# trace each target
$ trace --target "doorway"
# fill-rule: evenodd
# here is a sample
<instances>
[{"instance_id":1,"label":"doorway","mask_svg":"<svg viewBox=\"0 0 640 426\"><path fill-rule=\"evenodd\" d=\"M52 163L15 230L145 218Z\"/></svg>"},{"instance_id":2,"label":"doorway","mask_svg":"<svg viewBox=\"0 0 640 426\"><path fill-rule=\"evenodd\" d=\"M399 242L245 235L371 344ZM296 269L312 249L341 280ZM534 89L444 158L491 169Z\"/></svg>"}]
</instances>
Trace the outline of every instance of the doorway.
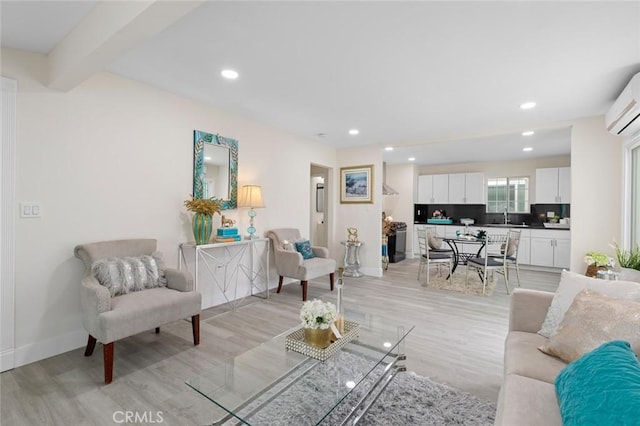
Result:
<instances>
[{"instance_id":1,"label":"doorway","mask_svg":"<svg viewBox=\"0 0 640 426\"><path fill-rule=\"evenodd\" d=\"M309 232L311 244L315 246L328 247L329 221L331 208L329 195L330 191L330 184L329 180L330 173L330 169L319 165L311 164L310 171L310 219Z\"/></svg>"}]
</instances>

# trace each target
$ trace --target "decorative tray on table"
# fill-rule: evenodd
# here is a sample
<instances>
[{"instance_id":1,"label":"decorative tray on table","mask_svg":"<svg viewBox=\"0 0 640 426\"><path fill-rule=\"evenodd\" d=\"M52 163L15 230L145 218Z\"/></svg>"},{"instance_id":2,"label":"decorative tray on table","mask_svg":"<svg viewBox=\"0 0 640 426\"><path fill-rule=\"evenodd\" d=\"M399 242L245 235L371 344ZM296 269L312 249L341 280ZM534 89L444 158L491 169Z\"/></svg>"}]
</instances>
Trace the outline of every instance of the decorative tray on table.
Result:
<instances>
[{"instance_id":1,"label":"decorative tray on table","mask_svg":"<svg viewBox=\"0 0 640 426\"><path fill-rule=\"evenodd\" d=\"M300 328L287 336L285 342L285 346L287 350L291 350L324 362L336 353L341 348L352 340L357 338L360 327L358 323L347 320L344 320L344 333L342 333L342 338L336 340L327 347L323 349L307 344L304 340L304 328Z\"/></svg>"},{"instance_id":2,"label":"decorative tray on table","mask_svg":"<svg viewBox=\"0 0 640 426\"><path fill-rule=\"evenodd\" d=\"M448 218L431 218L427 219L427 221L428 224L452 224L453 222L453 220Z\"/></svg>"}]
</instances>

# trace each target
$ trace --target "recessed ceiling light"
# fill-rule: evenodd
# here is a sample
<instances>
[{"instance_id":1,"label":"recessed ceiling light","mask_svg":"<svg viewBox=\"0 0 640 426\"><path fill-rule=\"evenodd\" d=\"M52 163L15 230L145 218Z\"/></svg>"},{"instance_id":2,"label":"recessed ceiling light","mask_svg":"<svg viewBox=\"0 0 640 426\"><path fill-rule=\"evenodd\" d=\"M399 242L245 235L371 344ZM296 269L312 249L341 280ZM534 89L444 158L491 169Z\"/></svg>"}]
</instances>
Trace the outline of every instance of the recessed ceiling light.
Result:
<instances>
[{"instance_id":1,"label":"recessed ceiling light","mask_svg":"<svg viewBox=\"0 0 640 426\"><path fill-rule=\"evenodd\" d=\"M526 102L520 105L521 110L522 109L530 109L535 107L536 105L536 103L534 102Z\"/></svg>"},{"instance_id":2,"label":"recessed ceiling light","mask_svg":"<svg viewBox=\"0 0 640 426\"><path fill-rule=\"evenodd\" d=\"M389 147L385 147L385 151L393 151L394 148L390 146Z\"/></svg>"},{"instance_id":3,"label":"recessed ceiling light","mask_svg":"<svg viewBox=\"0 0 640 426\"><path fill-rule=\"evenodd\" d=\"M523 150L525 152L529 152L533 150L533 148L531 147L524 147Z\"/></svg>"},{"instance_id":4,"label":"recessed ceiling light","mask_svg":"<svg viewBox=\"0 0 640 426\"><path fill-rule=\"evenodd\" d=\"M205 156L204 159L206 160L210 160L213 158L209 156Z\"/></svg>"},{"instance_id":5,"label":"recessed ceiling light","mask_svg":"<svg viewBox=\"0 0 640 426\"><path fill-rule=\"evenodd\" d=\"M237 79L239 75L238 72L235 71L230 69L226 69L221 71L221 75L225 78L230 79Z\"/></svg>"},{"instance_id":6,"label":"recessed ceiling light","mask_svg":"<svg viewBox=\"0 0 640 426\"><path fill-rule=\"evenodd\" d=\"M410 157L409 156L408 161L414 161L417 159L414 157Z\"/></svg>"},{"instance_id":7,"label":"recessed ceiling light","mask_svg":"<svg viewBox=\"0 0 640 426\"><path fill-rule=\"evenodd\" d=\"M355 135L359 134L359 130L357 129L350 129L348 133L351 135Z\"/></svg>"},{"instance_id":8,"label":"recessed ceiling light","mask_svg":"<svg viewBox=\"0 0 640 426\"><path fill-rule=\"evenodd\" d=\"M530 136L534 134L536 132L532 131L524 131L523 133L522 131L522 136Z\"/></svg>"}]
</instances>

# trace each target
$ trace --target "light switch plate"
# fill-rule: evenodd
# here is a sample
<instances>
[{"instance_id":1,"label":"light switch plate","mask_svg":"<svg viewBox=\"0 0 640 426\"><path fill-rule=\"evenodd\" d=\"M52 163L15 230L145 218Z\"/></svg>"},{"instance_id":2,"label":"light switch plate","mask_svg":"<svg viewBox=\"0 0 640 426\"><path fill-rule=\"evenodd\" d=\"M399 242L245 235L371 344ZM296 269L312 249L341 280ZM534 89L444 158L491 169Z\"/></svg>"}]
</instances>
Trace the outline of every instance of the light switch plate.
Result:
<instances>
[{"instance_id":1,"label":"light switch plate","mask_svg":"<svg viewBox=\"0 0 640 426\"><path fill-rule=\"evenodd\" d=\"M549 218L551 218L555 217L555 212L551 211L547 211L547 217Z\"/></svg>"},{"instance_id":2,"label":"light switch plate","mask_svg":"<svg viewBox=\"0 0 640 426\"><path fill-rule=\"evenodd\" d=\"M25 218L37 218L41 217L42 213L42 208L40 202L20 202L20 217Z\"/></svg>"}]
</instances>

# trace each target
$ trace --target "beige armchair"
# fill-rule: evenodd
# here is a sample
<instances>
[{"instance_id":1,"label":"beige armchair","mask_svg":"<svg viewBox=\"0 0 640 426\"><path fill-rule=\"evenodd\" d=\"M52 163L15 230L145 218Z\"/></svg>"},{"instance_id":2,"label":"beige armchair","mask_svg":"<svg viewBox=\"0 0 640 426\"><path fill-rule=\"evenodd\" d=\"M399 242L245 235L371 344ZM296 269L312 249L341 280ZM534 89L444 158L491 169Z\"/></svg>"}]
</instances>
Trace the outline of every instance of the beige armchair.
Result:
<instances>
[{"instance_id":1,"label":"beige armchair","mask_svg":"<svg viewBox=\"0 0 640 426\"><path fill-rule=\"evenodd\" d=\"M160 280L159 286L112 296L110 289L98 282L91 269L95 261L117 258L122 259L130 257L152 256L156 252L157 242L152 239L134 239L101 242L79 245L74 250L75 256L83 261L85 266L85 273L81 283L81 302L83 326L89 334L85 356L90 356L93 352L97 340L103 344L105 384L111 383L113 376L114 341L155 328L157 334L160 330L159 326L178 320L191 317L194 345L199 345L199 316L201 309L201 295L193 289L193 277L189 273L173 269L163 269L161 264L158 272Z\"/></svg>"},{"instance_id":2,"label":"beige armchair","mask_svg":"<svg viewBox=\"0 0 640 426\"><path fill-rule=\"evenodd\" d=\"M276 268L279 278L279 282L277 293L280 293L283 283L284 276L299 280L302 287L302 300L307 301L307 292L308 280L329 274L331 292L334 288L334 275L336 267L336 263L334 259L330 258L328 249L323 247L311 247L315 257L310 259L303 259L303 256L294 249L287 249L284 242L287 241L291 244L302 239L299 230L294 228L284 228L267 231L267 235L273 243Z\"/></svg>"}]
</instances>

